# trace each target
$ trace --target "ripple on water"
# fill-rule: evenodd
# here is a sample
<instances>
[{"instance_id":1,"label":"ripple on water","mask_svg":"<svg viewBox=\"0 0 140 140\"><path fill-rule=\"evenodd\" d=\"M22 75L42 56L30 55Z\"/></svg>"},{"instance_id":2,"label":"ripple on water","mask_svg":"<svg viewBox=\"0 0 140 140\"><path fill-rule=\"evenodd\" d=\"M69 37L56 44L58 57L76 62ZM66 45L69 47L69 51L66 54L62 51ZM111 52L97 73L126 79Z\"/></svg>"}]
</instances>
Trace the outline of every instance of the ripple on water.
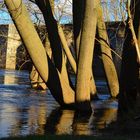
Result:
<instances>
[{"instance_id":1,"label":"ripple on water","mask_svg":"<svg viewBox=\"0 0 140 140\"><path fill-rule=\"evenodd\" d=\"M104 80L97 80L96 82L97 88L99 88L101 93L105 94L99 94L99 100L91 102L91 104L94 110L94 114L88 115L82 115L78 114L73 110L66 110L59 108L59 106L52 96L49 90L45 91L39 91L31 89L29 83L29 76L28 72L24 71L14 71L0 70L0 138L6 137L35 134L44 134L48 133L59 134L72 134L97 135L98 131L96 130L106 127L110 122L115 120L115 115L118 105L116 100L110 100L108 93L106 84ZM72 77L73 82L75 77Z\"/></svg>"}]
</instances>

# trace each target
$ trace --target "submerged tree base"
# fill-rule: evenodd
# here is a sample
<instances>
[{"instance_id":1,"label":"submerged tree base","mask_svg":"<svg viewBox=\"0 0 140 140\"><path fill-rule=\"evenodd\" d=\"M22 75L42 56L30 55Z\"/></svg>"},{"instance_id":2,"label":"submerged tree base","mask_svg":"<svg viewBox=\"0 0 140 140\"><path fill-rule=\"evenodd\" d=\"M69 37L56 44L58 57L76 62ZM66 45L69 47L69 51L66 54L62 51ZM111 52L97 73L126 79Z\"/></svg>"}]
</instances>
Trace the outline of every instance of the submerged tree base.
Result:
<instances>
[{"instance_id":1,"label":"submerged tree base","mask_svg":"<svg viewBox=\"0 0 140 140\"><path fill-rule=\"evenodd\" d=\"M92 113L92 109L91 106L90 101L86 101L84 102L78 102L74 105L76 105L75 109L80 112L83 113L81 112L85 112Z\"/></svg>"}]
</instances>

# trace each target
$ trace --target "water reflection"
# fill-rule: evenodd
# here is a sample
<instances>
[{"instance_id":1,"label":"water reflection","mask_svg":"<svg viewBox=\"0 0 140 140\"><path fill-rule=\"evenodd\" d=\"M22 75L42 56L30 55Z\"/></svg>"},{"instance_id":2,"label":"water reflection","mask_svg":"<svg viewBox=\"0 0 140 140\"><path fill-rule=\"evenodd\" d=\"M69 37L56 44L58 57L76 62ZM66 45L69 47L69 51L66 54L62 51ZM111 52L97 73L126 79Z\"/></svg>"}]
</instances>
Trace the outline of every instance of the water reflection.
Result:
<instances>
[{"instance_id":1,"label":"water reflection","mask_svg":"<svg viewBox=\"0 0 140 140\"><path fill-rule=\"evenodd\" d=\"M83 114L75 112L75 116L73 122L74 122L73 125L73 133L76 135L91 135L92 133L91 129L90 128L90 124L89 120L91 116L91 114L88 114L84 113L86 114L81 113Z\"/></svg>"},{"instance_id":2,"label":"water reflection","mask_svg":"<svg viewBox=\"0 0 140 140\"><path fill-rule=\"evenodd\" d=\"M58 124L56 126L56 134L72 134L72 127L74 116L74 111L72 110L63 110L60 117Z\"/></svg>"},{"instance_id":3,"label":"water reflection","mask_svg":"<svg viewBox=\"0 0 140 140\"><path fill-rule=\"evenodd\" d=\"M74 115L75 111L71 110L63 110L60 108L56 108L58 109L53 110L49 117L47 119L46 128L45 126L46 132L46 133L57 134L72 134L73 130L72 128L74 117Z\"/></svg>"},{"instance_id":4,"label":"water reflection","mask_svg":"<svg viewBox=\"0 0 140 140\"><path fill-rule=\"evenodd\" d=\"M0 70L0 128L0 138L4 137L19 136L23 135L48 134L48 133L55 134L63 134L86 135L99 135L98 129L102 129L108 126L109 123L116 120L117 106L117 101L108 99L110 95L103 95L99 96L100 100L92 102L92 106L95 111L94 114L78 114L73 110L62 110L51 95L49 91L37 91L30 88L28 76L29 76L27 72L9 71L4 71ZM104 86L103 81L97 85L100 86Z\"/></svg>"},{"instance_id":5,"label":"water reflection","mask_svg":"<svg viewBox=\"0 0 140 140\"><path fill-rule=\"evenodd\" d=\"M109 109L103 109L95 111L95 113L93 117L91 117L90 124L91 125L93 129L101 129L105 128L111 123L117 120L117 109L111 108Z\"/></svg>"},{"instance_id":6,"label":"water reflection","mask_svg":"<svg viewBox=\"0 0 140 140\"><path fill-rule=\"evenodd\" d=\"M49 116L49 111L53 110L51 108L51 107L54 108L54 106L54 105L49 104L51 105L48 107L47 108L48 104L46 101L46 93L43 93L43 96L40 92L38 96L35 92L36 95L32 95L22 96L16 99L19 101L15 101L4 103L3 104L0 108L0 130L4 130L2 131L0 131L0 137L2 137L2 135L9 136L30 135L28 134L44 134L45 130L44 128L47 120L47 113ZM55 103L55 101L51 101L55 104L56 104L55 106L59 106ZM6 96L6 97L10 98L7 96Z\"/></svg>"},{"instance_id":7,"label":"water reflection","mask_svg":"<svg viewBox=\"0 0 140 140\"><path fill-rule=\"evenodd\" d=\"M30 128L30 133L43 134L45 133L45 126L47 119L47 113L46 115L47 111L46 113L47 108L45 103L41 103L40 106L36 107L38 106L31 106L28 112L29 114L28 125Z\"/></svg>"},{"instance_id":8,"label":"water reflection","mask_svg":"<svg viewBox=\"0 0 140 140\"><path fill-rule=\"evenodd\" d=\"M65 134L82 135L99 135L100 133L98 130L105 128L112 122L116 120L117 113L117 109L111 108L109 109L104 109L96 110L94 114L82 114L78 113L78 115L75 111L71 110L67 110L57 109L53 111L52 112L50 116L48 117L45 129L46 129L46 133L57 134Z\"/></svg>"},{"instance_id":9,"label":"water reflection","mask_svg":"<svg viewBox=\"0 0 140 140\"><path fill-rule=\"evenodd\" d=\"M15 77L17 76L15 74L11 74L13 72L9 71L4 71L4 81L3 81L5 85L11 84L15 84L19 82L17 80L19 79ZM9 75L10 74L10 77Z\"/></svg>"},{"instance_id":10,"label":"water reflection","mask_svg":"<svg viewBox=\"0 0 140 140\"><path fill-rule=\"evenodd\" d=\"M90 123L91 122L93 128L97 129L101 129L105 128L111 123L117 120L117 115L118 103L117 99L109 99L109 95L103 95L100 97L99 95L100 100L96 101L95 100L92 104L92 108L94 109L94 115L95 116L91 117Z\"/></svg>"}]
</instances>

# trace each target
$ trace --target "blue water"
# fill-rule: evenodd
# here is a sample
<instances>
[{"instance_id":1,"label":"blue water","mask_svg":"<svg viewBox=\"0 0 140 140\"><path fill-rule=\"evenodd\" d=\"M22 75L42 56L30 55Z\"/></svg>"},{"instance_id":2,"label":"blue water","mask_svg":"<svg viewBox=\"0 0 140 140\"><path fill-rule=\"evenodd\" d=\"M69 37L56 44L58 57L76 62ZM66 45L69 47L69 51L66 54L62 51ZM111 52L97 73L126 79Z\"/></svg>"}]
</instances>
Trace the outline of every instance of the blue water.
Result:
<instances>
[{"instance_id":1,"label":"blue water","mask_svg":"<svg viewBox=\"0 0 140 140\"><path fill-rule=\"evenodd\" d=\"M116 120L118 103L117 104L117 100L111 100L107 90L107 85L103 79L97 80L96 81L97 88L100 93L103 93L98 95L101 100L93 101L92 100L91 105L94 110L94 114L88 115L79 115L73 110L62 110L52 96L49 90L45 91L39 91L35 90L30 87L29 75L27 71L16 71L0 70L0 138L7 137L20 136L41 134L49 134L47 133L56 134L70 134L99 135L100 133L99 129L103 129L108 126L111 122Z\"/></svg>"}]
</instances>

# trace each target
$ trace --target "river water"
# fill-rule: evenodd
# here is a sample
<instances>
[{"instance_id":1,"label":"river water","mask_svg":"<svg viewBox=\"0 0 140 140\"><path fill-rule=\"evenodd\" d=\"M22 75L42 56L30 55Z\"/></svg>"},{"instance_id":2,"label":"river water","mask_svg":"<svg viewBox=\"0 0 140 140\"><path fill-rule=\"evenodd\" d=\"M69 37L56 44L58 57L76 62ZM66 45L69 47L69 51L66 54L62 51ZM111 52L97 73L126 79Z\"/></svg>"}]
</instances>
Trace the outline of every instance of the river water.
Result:
<instances>
[{"instance_id":1,"label":"river water","mask_svg":"<svg viewBox=\"0 0 140 140\"><path fill-rule=\"evenodd\" d=\"M85 114L78 114L73 110L62 110L52 96L49 90L45 91L36 91L30 87L29 75L27 71L18 71L0 70L0 138L7 137L19 136L32 135L55 134L62 134L85 135L100 135L100 130L105 128L112 122L116 120L117 113L118 101L110 99L108 93L106 84L104 80L100 79L96 80L96 84L99 92L99 99L101 100L93 101L92 100L91 105L94 110L94 113L89 115Z\"/></svg>"}]
</instances>

